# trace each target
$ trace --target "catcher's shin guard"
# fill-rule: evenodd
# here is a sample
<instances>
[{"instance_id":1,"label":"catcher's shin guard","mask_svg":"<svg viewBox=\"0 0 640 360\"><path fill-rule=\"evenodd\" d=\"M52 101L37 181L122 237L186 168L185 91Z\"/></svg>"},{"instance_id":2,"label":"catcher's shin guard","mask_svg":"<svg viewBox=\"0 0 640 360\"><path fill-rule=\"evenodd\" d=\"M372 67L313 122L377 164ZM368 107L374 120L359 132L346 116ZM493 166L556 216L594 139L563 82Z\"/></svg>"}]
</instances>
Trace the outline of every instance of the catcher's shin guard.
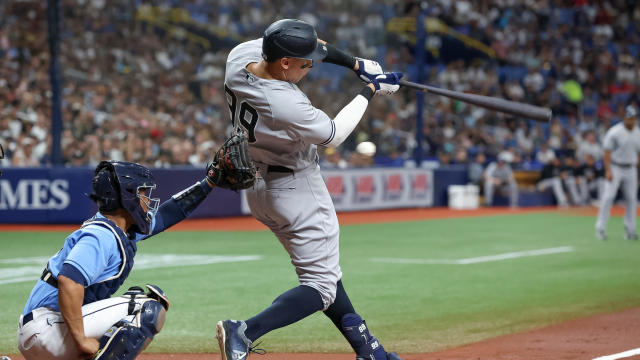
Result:
<instances>
[{"instance_id":1,"label":"catcher's shin guard","mask_svg":"<svg viewBox=\"0 0 640 360\"><path fill-rule=\"evenodd\" d=\"M400 360L400 358L394 353L387 354L383 347L379 342L378 339L371 335L365 322L358 314L352 313L344 315L341 321L342 328L344 335L356 352L356 360Z\"/></svg>"},{"instance_id":2,"label":"catcher's shin guard","mask_svg":"<svg viewBox=\"0 0 640 360\"><path fill-rule=\"evenodd\" d=\"M132 360L147 347L153 338L162 328L164 323L166 311L161 303L151 299L143 304L133 322L122 320L113 325L99 340L100 349L93 360Z\"/></svg>"}]
</instances>

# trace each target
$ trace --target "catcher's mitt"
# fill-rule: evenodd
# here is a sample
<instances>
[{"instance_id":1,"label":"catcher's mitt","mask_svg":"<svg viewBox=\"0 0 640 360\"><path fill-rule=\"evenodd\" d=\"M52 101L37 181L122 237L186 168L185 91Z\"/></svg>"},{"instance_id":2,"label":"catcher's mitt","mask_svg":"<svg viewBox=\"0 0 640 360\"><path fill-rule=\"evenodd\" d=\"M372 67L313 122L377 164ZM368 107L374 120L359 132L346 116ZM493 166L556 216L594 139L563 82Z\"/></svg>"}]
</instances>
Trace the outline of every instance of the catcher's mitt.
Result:
<instances>
[{"instance_id":1,"label":"catcher's mitt","mask_svg":"<svg viewBox=\"0 0 640 360\"><path fill-rule=\"evenodd\" d=\"M254 183L256 175L256 168L249 154L247 137L245 133L241 131L229 137L216 153L212 163L208 165L207 174L207 178L210 182L219 187L233 190L235 191L251 187Z\"/></svg>"}]
</instances>

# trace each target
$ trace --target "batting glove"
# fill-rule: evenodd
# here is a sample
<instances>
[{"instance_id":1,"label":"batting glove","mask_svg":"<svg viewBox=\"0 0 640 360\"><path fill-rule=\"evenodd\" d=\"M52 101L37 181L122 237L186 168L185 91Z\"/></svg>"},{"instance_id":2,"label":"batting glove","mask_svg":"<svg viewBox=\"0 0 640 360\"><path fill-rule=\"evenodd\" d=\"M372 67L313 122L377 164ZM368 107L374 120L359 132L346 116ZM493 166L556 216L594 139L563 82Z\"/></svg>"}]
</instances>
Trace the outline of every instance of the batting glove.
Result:
<instances>
[{"instance_id":1,"label":"batting glove","mask_svg":"<svg viewBox=\"0 0 640 360\"><path fill-rule=\"evenodd\" d=\"M375 77L383 73L381 66L377 62L370 60L360 58L356 58L358 65L358 70L353 70L363 81L367 83L371 83Z\"/></svg>"},{"instance_id":2,"label":"batting glove","mask_svg":"<svg viewBox=\"0 0 640 360\"><path fill-rule=\"evenodd\" d=\"M390 72L388 73L382 74L375 77L371 81L375 88L377 92L381 92L388 95L396 92L400 87L399 83L401 78L403 77L403 73L399 72Z\"/></svg>"}]
</instances>

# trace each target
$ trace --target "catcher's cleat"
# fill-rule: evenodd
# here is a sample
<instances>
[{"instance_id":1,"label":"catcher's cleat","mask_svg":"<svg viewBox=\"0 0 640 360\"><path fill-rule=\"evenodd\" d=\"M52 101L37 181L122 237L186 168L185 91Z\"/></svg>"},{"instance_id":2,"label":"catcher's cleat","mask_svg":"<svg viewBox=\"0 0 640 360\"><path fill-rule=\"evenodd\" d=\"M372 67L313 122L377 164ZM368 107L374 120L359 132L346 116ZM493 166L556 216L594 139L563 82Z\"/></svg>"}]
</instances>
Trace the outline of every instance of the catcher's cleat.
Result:
<instances>
[{"instance_id":1,"label":"catcher's cleat","mask_svg":"<svg viewBox=\"0 0 640 360\"><path fill-rule=\"evenodd\" d=\"M250 352L261 354L267 353L262 349L256 349L253 345L252 341L247 338L244 333L247 327L246 323L244 321L232 320L226 320L217 322L217 335L216 335L219 345L222 360L245 360Z\"/></svg>"}]
</instances>

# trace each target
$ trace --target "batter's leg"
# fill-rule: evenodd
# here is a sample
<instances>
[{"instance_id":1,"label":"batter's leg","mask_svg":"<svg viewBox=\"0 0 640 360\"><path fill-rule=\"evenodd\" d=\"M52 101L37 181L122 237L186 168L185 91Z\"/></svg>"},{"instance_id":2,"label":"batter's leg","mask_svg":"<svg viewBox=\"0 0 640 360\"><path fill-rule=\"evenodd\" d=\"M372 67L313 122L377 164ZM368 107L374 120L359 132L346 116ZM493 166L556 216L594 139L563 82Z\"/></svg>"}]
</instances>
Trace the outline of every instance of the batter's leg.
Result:
<instances>
[{"instance_id":1,"label":"batter's leg","mask_svg":"<svg viewBox=\"0 0 640 360\"><path fill-rule=\"evenodd\" d=\"M620 176L619 171L616 167L612 167L612 173L613 177L612 181L605 181L604 186L604 193L601 200L597 220L595 225L596 231L596 235L606 234L606 227L610 214L610 210L618 190L620 183Z\"/></svg>"},{"instance_id":2,"label":"batter's leg","mask_svg":"<svg viewBox=\"0 0 640 360\"><path fill-rule=\"evenodd\" d=\"M257 315L246 321L247 327L245 331L245 336L253 342L265 334L271 331L294 323L322 309L323 305L322 297L316 289L301 285L278 296L269 307Z\"/></svg>"},{"instance_id":3,"label":"batter's leg","mask_svg":"<svg viewBox=\"0 0 640 360\"><path fill-rule=\"evenodd\" d=\"M330 318L334 324L347 340L357 355L356 359L364 359L401 360L395 353L387 353L377 339L370 333L365 321L356 313L340 279L337 284L336 298L333 304L324 311L325 315Z\"/></svg>"},{"instance_id":4,"label":"batter's leg","mask_svg":"<svg viewBox=\"0 0 640 360\"><path fill-rule=\"evenodd\" d=\"M337 284L336 298L333 304L326 309L323 313L332 321L339 331L343 333L341 322L345 314L351 313L355 313L354 308L344 288L341 279Z\"/></svg>"}]
</instances>

